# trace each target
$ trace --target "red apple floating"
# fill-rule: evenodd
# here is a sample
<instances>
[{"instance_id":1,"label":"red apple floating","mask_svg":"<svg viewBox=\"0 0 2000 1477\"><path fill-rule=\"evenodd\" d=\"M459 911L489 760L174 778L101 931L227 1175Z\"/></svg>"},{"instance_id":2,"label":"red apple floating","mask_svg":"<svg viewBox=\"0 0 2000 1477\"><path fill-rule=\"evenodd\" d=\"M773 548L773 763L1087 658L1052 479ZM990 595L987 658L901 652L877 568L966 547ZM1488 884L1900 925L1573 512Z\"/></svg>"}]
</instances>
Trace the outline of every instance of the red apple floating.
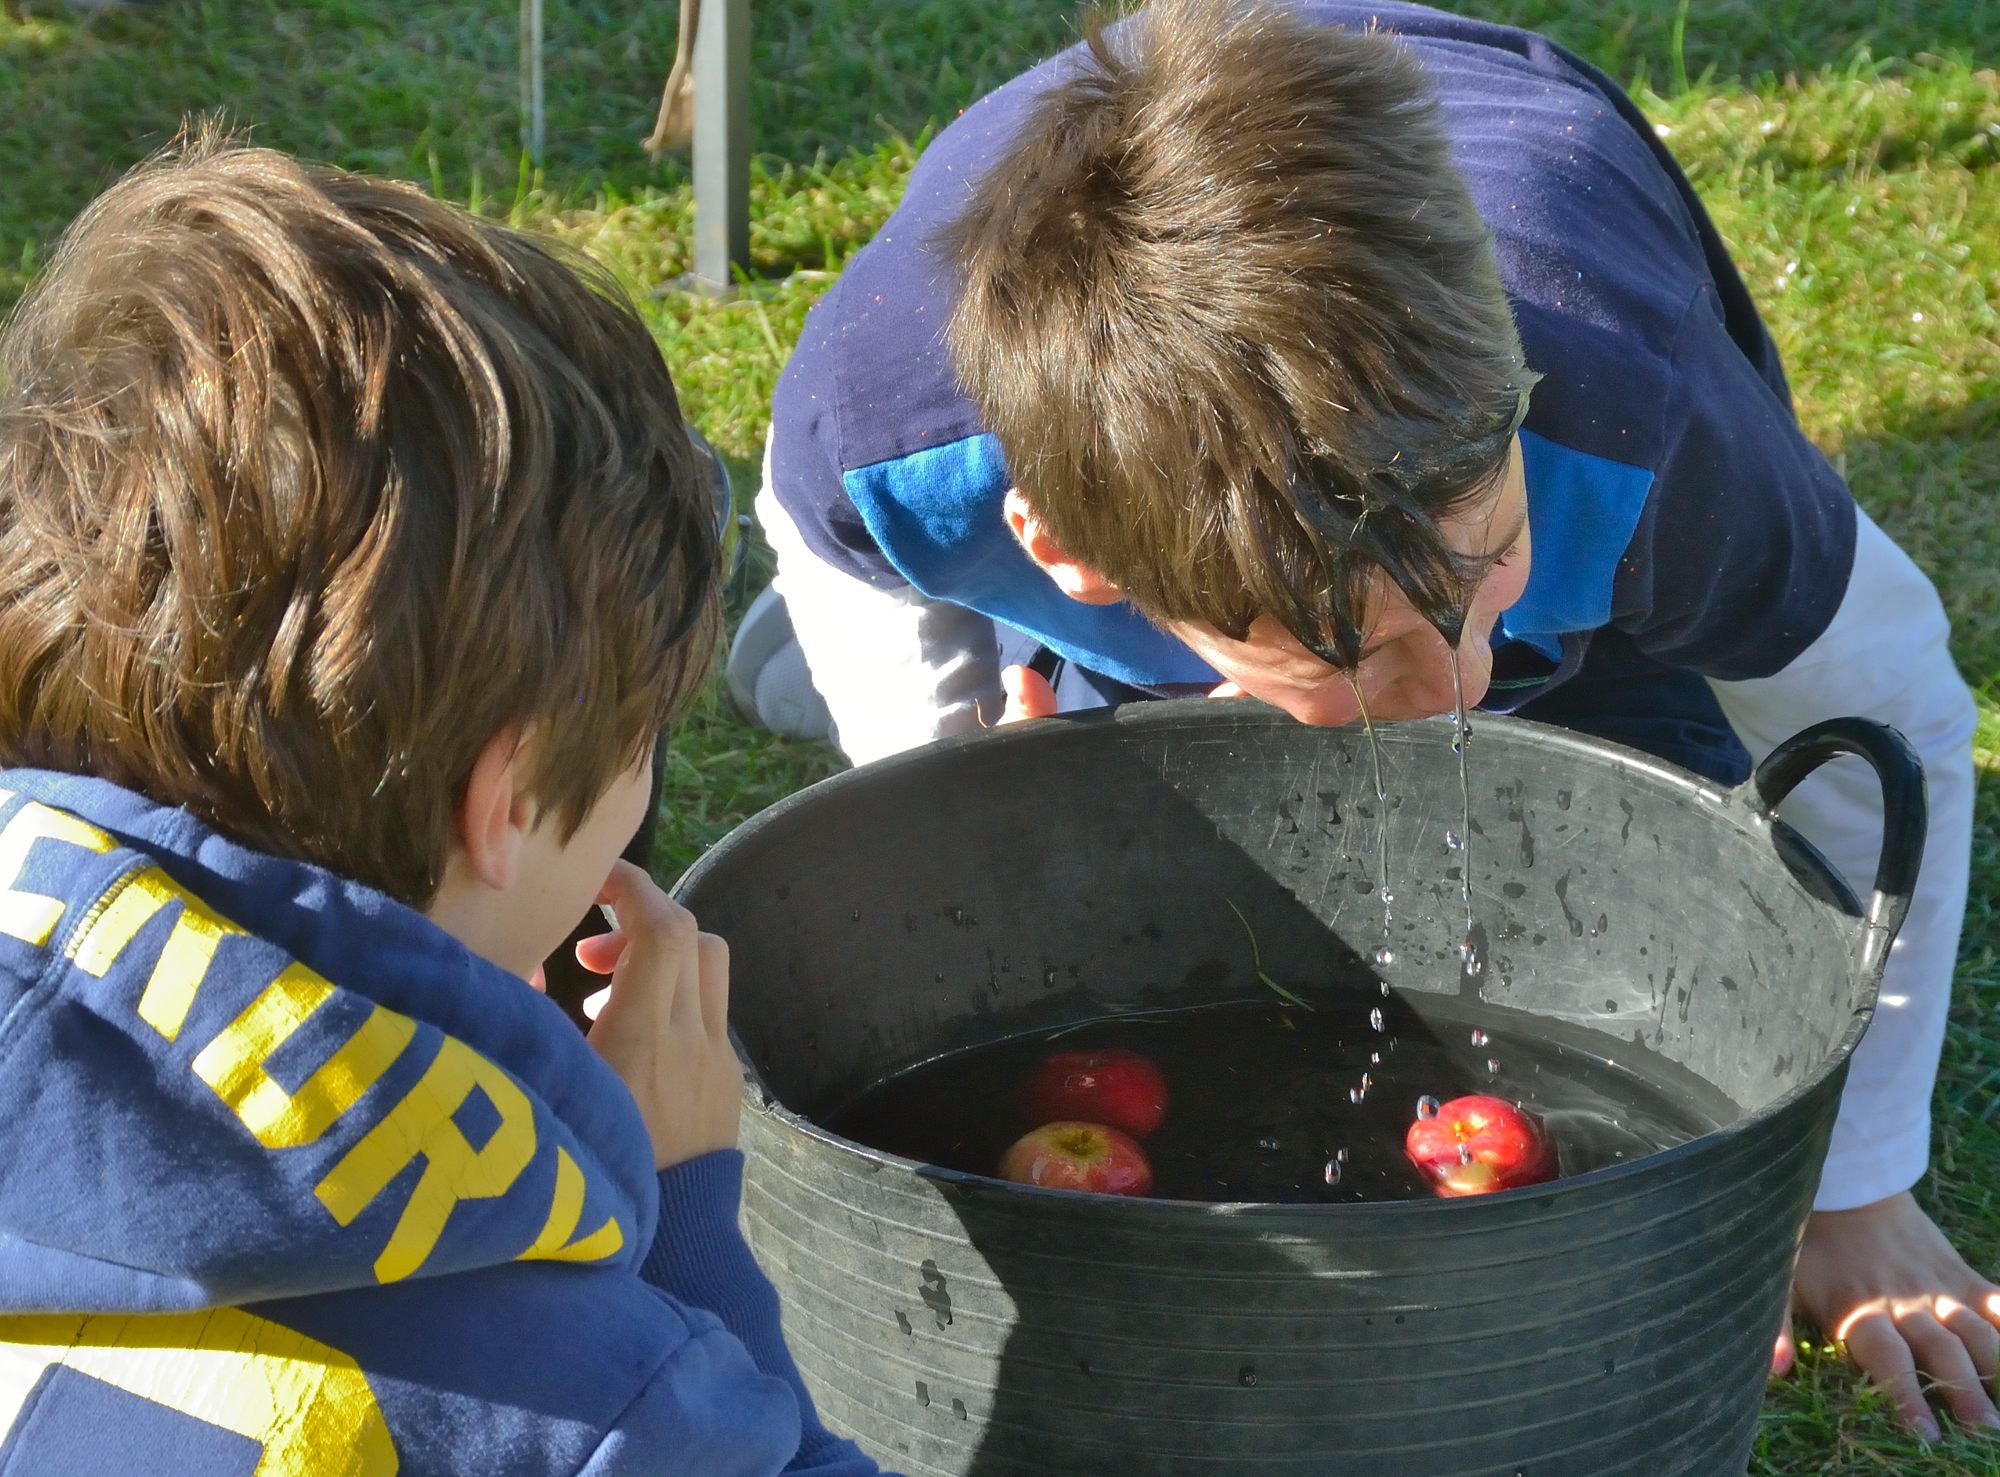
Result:
<instances>
[{"instance_id":1,"label":"red apple floating","mask_svg":"<svg viewBox=\"0 0 2000 1477\"><path fill-rule=\"evenodd\" d=\"M1168 1094L1165 1078L1154 1061L1135 1051L1115 1049L1058 1051L1047 1057L1022 1085L1021 1104L1025 1117L1034 1122L1078 1121L1104 1124L1141 1139L1157 1129L1167 1110Z\"/></svg>"},{"instance_id":2,"label":"red apple floating","mask_svg":"<svg viewBox=\"0 0 2000 1477\"><path fill-rule=\"evenodd\" d=\"M1004 1153L999 1168L1000 1177L1021 1184L1106 1194L1144 1196L1154 1183L1151 1165L1137 1141L1115 1127L1090 1122L1062 1121L1043 1125L1022 1136Z\"/></svg>"},{"instance_id":3,"label":"red apple floating","mask_svg":"<svg viewBox=\"0 0 2000 1477\"><path fill-rule=\"evenodd\" d=\"M1419 1116L1406 1133L1406 1156L1433 1181L1438 1195L1446 1197L1472 1196L1541 1183L1557 1177L1557 1156L1545 1128L1532 1114L1512 1103L1492 1096L1471 1095L1445 1102L1430 1116Z\"/></svg>"}]
</instances>

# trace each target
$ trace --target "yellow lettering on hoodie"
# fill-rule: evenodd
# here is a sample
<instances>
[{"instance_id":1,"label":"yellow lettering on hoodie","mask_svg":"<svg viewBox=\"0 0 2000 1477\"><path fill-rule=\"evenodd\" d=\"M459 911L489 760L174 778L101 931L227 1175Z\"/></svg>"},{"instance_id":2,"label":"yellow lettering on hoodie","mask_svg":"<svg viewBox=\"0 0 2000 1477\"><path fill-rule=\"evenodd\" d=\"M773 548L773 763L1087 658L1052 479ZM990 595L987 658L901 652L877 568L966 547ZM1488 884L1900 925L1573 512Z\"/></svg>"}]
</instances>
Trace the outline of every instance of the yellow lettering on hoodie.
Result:
<instances>
[{"instance_id":1,"label":"yellow lettering on hoodie","mask_svg":"<svg viewBox=\"0 0 2000 1477\"><path fill-rule=\"evenodd\" d=\"M506 1192L534 1156L536 1140L532 1107L523 1091L507 1073L454 1036L445 1038L435 1059L408 1095L375 1124L320 1181L314 1192L341 1226L349 1225L420 1155L426 1164L374 1269L380 1282L398 1281L418 1271L434 1249L453 1209L461 1200L496 1197ZM475 1087L484 1091L501 1120L483 1147L474 1149L453 1118Z\"/></svg>"},{"instance_id":2,"label":"yellow lettering on hoodie","mask_svg":"<svg viewBox=\"0 0 2000 1477\"><path fill-rule=\"evenodd\" d=\"M67 947L77 966L102 979L148 921L178 901L181 906L137 1006L138 1014L166 1040L175 1041L223 938L246 934L242 928L216 914L199 899L178 886L158 866L147 866L121 880L94 905L91 916Z\"/></svg>"},{"instance_id":3,"label":"yellow lettering on hoodie","mask_svg":"<svg viewBox=\"0 0 2000 1477\"><path fill-rule=\"evenodd\" d=\"M115 843L109 835L93 825L32 800L21 807L0 831L0 932L39 947L46 946L68 905L61 899L15 888L34 843L41 840L54 840L100 854L110 851Z\"/></svg>"},{"instance_id":4,"label":"yellow lettering on hoodie","mask_svg":"<svg viewBox=\"0 0 2000 1477\"><path fill-rule=\"evenodd\" d=\"M293 1091L287 1092L265 1069L269 1058L336 992L333 984L296 961L283 970L261 994L193 1059L192 1071L215 1091L266 1149L299 1148L317 1141L386 1072L415 1035L414 1020L376 1004L354 1034Z\"/></svg>"},{"instance_id":5,"label":"yellow lettering on hoodie","mask_svg":"<svg viewBox=\"0 0 2000 1477\"><path fill-rule=\"evenodd\" d=\"M365 1375L354 1358L281 1325L232 1307L184 1314L31 1315L0 1318L0 1446L26 1398L49 1366L61 1365L127 1393L245 1437L263 1448L256 1477L394 1477L401 1465L391 1435Z\"/></svg>"},{"instance_id":6,"label":"yellow lettering on hoodie","mask_svg":"<svg viewBox=\"0 0 2000 1477\"><path fill-rule=\"evenodd\" d=\"M513 1078L463 1042L448 1036L424 1076L328 1172L314 1192L340 1225L347 1226L420 1155L425 1166L374 1268L382 1283L410 1276L427 1261L459 1200L500 1197L513 1186L536 1152L533 1109ZM294 1090L288 1091L268 1072L267 1062L335 992L336 986L304 965L293 961L196 1056L190 1066L268 1150L306 1147L318 1141L392 1066L415 1036L415 1020L375 1004L358 1029ZM136 1007L138 1015L167 1041L176 1041L224 938L248 934L173 881L160 867L148 864L120 878L95 901L66 951L79 968L101 980L149 922L176 903L180 907ZM29 801L0 831L0 930L44 947L67 908L63 900L13 889L34 842L50 838L102 854L117 844L104 831L59 810ZM586 1197L585 1174L561 1147L545 1225L519 1260L598 1261L622 1250L625 1232L614 1215L583 1236L576 1235ZM453 1119L476 1086L484 1091L500 1117L486 1144L475 1150Z\"/></svg>"},{"instance_id":7,"label":"yellow lettering on hoodie","mask_svg":"<svg viewBox=\"0 0 2000 1477\"><path fill-rule=\"evenodd\" d=\"M556 1147L556 1172L549 1213L542 1232L516 1260L598 1261L615 1254L625 1244L623 1231L614 1215L594 1231L574 1241L570 1240L580 1220L587 1186L582 1171L564 1147Z\"/></svg>"}]
</instances>

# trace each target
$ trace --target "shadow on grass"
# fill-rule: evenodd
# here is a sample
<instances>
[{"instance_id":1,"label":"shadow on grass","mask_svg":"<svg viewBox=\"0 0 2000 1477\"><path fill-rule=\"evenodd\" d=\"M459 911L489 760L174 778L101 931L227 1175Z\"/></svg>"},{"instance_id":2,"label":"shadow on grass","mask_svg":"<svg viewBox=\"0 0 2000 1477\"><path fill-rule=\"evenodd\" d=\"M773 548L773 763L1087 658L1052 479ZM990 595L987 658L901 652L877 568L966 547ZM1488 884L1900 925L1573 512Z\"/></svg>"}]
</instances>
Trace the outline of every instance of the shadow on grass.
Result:
<instances>
[{"instance_id":1,"label":"shadow on grass","mask_svg":"<svg viewBox=\"0 0 2000 1477\"><path fill-rule=\"evenodd\" d=\"M1981 380L1960 404L1914 407L1893 416L1884 431L1848 442L1846 472L1857 498L1933 579L1953 625L1953 651L1965 676L1976 689L2000 690L2000 524L1993 519L1995 489L2000 487L2000 386Z\"/></svg>"}]
</instances>

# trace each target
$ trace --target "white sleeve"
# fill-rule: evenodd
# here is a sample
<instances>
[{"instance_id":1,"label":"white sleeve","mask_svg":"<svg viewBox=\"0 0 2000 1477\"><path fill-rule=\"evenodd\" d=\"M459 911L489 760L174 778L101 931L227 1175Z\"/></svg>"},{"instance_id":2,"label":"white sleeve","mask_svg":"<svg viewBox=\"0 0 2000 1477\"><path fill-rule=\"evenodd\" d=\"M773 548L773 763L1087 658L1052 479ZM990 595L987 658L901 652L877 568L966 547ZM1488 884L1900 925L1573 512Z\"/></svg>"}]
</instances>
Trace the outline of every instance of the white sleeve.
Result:
<instances>
[{"instance_id":1,"label":"white sleeve","mask_svg":"<svg viewBox=\"0 0 2000 1477\"><path fill-rule=\"evenodd\" d=\"M1930 1107L1967 894L1974 783L1971 743L1978 711L1949 654L1947 619L1936 593L1916 565L1858 508L1856 554L1845 596L1826 631L1785 669L1766 679L1710 683L1732 727L1757 762L1790 735L1824 718L1858 714L1901 730L1923 761L1928 787L1929 830L1915 896L1887 963L1877 1013L1854 1056L1815 1205L1820 1210L1853 1209L1909 1188L1926 1170L1930 1130ZM1783 817L1821 850L1865 900L1871 885L1881 837L1881 794L1872 770L1859 759L1842 758L1811 776L1779 808Z\"/></svg>"},{"instance_id":2,"label":"white sleeve","mask_svg":"<svg viewBox=\"0 0 2000 1477\"><path fill-rule=\"evenodd\" d=\"M819 559L771 489L771 456L767 442L763 487L755 500L756 516L777 560L774 584L785 603L816 688L826 702L839 748L857 765L980 726L997 720L1002 708L997 639L992 620L964 607L927 597L908 585L882 591Z\"/></svg>"}]
</instances>

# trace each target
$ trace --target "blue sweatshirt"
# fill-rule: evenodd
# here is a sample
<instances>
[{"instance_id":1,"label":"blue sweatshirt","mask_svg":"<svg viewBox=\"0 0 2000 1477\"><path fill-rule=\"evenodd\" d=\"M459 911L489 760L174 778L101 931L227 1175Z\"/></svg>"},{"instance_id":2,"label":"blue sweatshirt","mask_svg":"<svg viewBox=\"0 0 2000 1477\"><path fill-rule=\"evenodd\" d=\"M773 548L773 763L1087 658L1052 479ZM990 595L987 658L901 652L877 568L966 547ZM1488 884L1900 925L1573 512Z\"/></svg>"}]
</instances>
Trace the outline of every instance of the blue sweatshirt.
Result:
<instances>
[{"instance_id":1,"label":"blue sweatshirt","mask_svg":"<svg viewBox=\"0 0 2000 1477\"><path fill-rule=\"evenodd\" d=\"M1664 669L1734 682L1780 672L1826 629L1845 592L1856 545L1856 511L1845 485L1797 427L1778 354L1700 201L1639 110L1605 75L1536 34L1412 5L1361 0L1291 0L1319 25L1394 32L1429 74L1454 159L1488 228L1530 366L1542 373L1521 432L1534 556L1528 587L1495 632L1495 681L1483 707L1511 711L1583 676L1581 686ZM954 272L931 245L1047 90L1082 64L1074 48L981 98L929 145L914 170L900 207L811 314L775 395L770 490L818 560L879 590L907 589L983 613L1090 670L1146 690L1218 681L1194 653L1126 607L1070 601L1019 550L1000 513L1010 478L997 443L955 381L941 334L955 300Z\"/></svg>"},{"instance_id":2,"label":"blue sweatshirt","mask_svg":"<svg viewBox=\"0 0 2000 1477\"><path fill-rule=\"evenodd\" d=\"M820 1426L781 1339L776 1298L738 1233L741 1157L718 1153L655 1175L648 1135L630 1094L551 1003L395 901L315 867L251 852L190 817L101 781L17 769L0 774L0 1123L0 1477L385 1477L389 1474L824 1474L861 1477L876 1466Z\"/></svg>"}]
</instances>

